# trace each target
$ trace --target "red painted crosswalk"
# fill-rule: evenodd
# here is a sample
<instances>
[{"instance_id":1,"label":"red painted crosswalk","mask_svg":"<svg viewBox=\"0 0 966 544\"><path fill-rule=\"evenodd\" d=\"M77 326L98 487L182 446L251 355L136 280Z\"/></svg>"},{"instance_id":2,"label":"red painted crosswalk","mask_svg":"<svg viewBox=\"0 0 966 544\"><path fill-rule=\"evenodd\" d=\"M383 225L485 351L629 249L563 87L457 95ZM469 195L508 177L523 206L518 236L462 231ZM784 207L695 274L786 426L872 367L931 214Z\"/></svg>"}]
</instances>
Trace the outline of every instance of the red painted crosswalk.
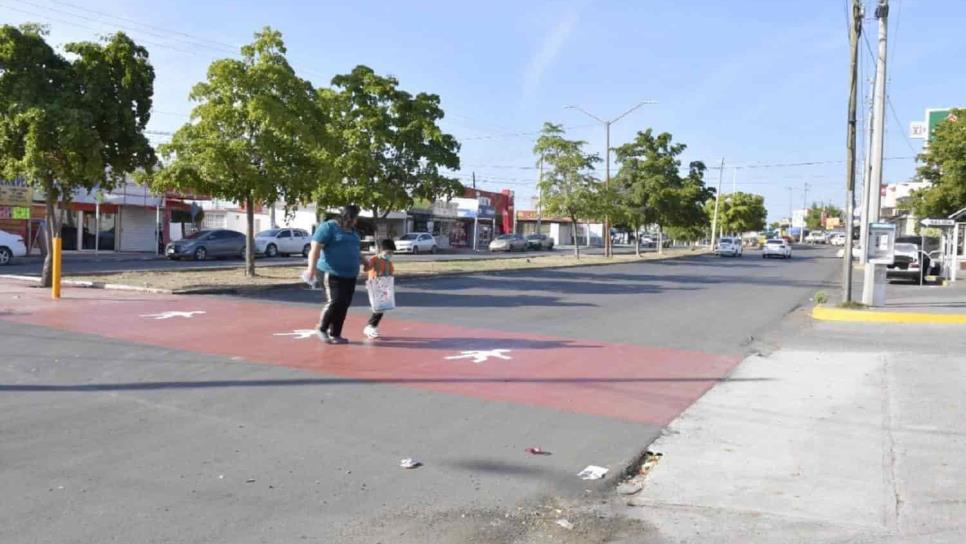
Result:
<instances>
[{"instance_id":1,"label":"red painted crosswalk","mask_svg":"<svg viewBox=\"0 0 966 544\"><path fill-rule=\"evenodd\" d=\"M235 358L252 363L279 365L351 379L367 380L466 396L663 425L669 422L730 371L739 359L734 356L480 329L405 320L404 309L388 316L381 330L385 337L373 342L356 341L346 346L322 345L311 333L319 314L309 307L217 297L157 295L80 289L68 289L61 301L51 301L43 290L26 288L16 283L0 283L0 319L190 352ZM361 338L362 317L349 315L346 331L358 331L354 338Z\"/></svg>"}]
</instances>

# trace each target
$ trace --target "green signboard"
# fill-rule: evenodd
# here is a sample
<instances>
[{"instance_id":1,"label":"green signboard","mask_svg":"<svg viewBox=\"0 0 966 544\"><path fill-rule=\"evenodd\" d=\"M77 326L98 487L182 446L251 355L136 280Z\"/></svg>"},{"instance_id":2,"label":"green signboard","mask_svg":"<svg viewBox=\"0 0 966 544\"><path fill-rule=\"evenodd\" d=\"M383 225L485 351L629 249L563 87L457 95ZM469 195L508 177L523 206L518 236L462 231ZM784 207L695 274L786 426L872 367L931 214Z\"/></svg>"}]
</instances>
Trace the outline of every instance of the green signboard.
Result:
<instances>
[{"instance_id":1,"label":"green signboard","mask_svg":"<svg viewBox=\"0 0 966 544\"><path fill-rule=\"evenodd\" d=\"M953 121L957 120L956 116L952 114L952 110L947 108L945 109L928 109L926 112L926 118L927 125L926 138L927 142L930 140L937 126L940 122L948 120Z\"/></svg>"}]
</instances>

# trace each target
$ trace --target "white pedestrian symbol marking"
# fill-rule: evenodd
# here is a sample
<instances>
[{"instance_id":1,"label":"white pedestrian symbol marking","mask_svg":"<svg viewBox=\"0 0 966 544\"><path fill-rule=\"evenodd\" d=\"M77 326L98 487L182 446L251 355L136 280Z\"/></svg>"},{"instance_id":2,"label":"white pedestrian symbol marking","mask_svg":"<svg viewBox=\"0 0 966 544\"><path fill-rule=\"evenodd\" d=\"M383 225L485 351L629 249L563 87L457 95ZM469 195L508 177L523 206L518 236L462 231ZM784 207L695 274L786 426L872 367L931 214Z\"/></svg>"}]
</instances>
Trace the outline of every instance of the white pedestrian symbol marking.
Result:
<instances>
[{"instance_id":1,"label":"white pedestrian symbol marking","mask_svg":"<svg viewBox=\"0 0 966 544\"><path fill-rule=\"evenodd\" d=\"M492 350L480 350L462 351L460 355L457 355L445 357L446 360L451 360L472 359L472 363L479 364L484 362L491 358L496 358L504 360L511 360L512 358L505 354L510 352L512 350L506 349L494 349Z\"/></svg>"},{"instance_id":2,"label":"white pedestrian symbol marking","mask_svg":"<svg viewBox=\"0 0 966 544\"><path fill-rule=\"evenodd\" d=\"M168 311L155 314L142 314L140 317L158 320L163 320L177 317L186 318L191 318L197 315L205 314L205 311Z\"/></svg>"},{"instance_id":3,"label":"white pedestrian symbol marking","mask_svg":"<svg viewBox=\"0 0 966 544\"><path fill-rule=\"evenodd\" d=\"M298 340L305 339L315 336L319 332L314 329L296 329L291 332L285 333L276 333L272 336L288 336Z\"/></svg>"}]
</instances>

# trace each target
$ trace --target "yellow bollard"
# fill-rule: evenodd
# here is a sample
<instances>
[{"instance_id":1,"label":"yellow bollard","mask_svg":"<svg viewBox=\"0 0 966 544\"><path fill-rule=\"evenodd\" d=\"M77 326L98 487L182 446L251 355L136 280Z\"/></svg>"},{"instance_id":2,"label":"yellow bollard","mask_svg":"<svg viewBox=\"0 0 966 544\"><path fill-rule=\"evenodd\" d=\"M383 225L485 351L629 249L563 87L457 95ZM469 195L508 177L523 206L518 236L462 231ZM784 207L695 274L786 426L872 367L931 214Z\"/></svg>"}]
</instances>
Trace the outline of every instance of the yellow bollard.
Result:
<instances>
[{"instance_id":1,"label":"yellow bollard","mask_svg":"<svg viewBox=\"0 0 966 544\"><path fill-rule=\"evenodd\" d=\"M62 262L61 258L62 254L62 239L56 236L53 240L52 271L52 299L59 299L61 295L61 270Z\"/></svg>"}]
</instances>

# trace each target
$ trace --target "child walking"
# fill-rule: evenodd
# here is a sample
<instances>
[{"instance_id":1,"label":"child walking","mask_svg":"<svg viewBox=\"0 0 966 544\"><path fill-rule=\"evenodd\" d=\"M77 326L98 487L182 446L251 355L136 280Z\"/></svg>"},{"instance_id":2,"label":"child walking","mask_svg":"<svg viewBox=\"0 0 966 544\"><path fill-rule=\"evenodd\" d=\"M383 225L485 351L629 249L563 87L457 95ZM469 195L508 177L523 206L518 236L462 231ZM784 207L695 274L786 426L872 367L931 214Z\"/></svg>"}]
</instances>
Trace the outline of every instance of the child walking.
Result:
<instances>
[{"instance_id":1,"label":"child walking","mask_svg":"<svg viewBox=\"0 0 966 544\"><path fill-rule=\"evenodd\" d=\"M373 279L379 276L393 276L394 269L391 259L396 248L392 239L385 239L380 242L380 250L379 254L370 258L366 264L369 279ZM378 327L383 317L384 312L373 312L363 332L366 337L371 339L375 339L379 337Z\"/></svg>"}]
</instances>

